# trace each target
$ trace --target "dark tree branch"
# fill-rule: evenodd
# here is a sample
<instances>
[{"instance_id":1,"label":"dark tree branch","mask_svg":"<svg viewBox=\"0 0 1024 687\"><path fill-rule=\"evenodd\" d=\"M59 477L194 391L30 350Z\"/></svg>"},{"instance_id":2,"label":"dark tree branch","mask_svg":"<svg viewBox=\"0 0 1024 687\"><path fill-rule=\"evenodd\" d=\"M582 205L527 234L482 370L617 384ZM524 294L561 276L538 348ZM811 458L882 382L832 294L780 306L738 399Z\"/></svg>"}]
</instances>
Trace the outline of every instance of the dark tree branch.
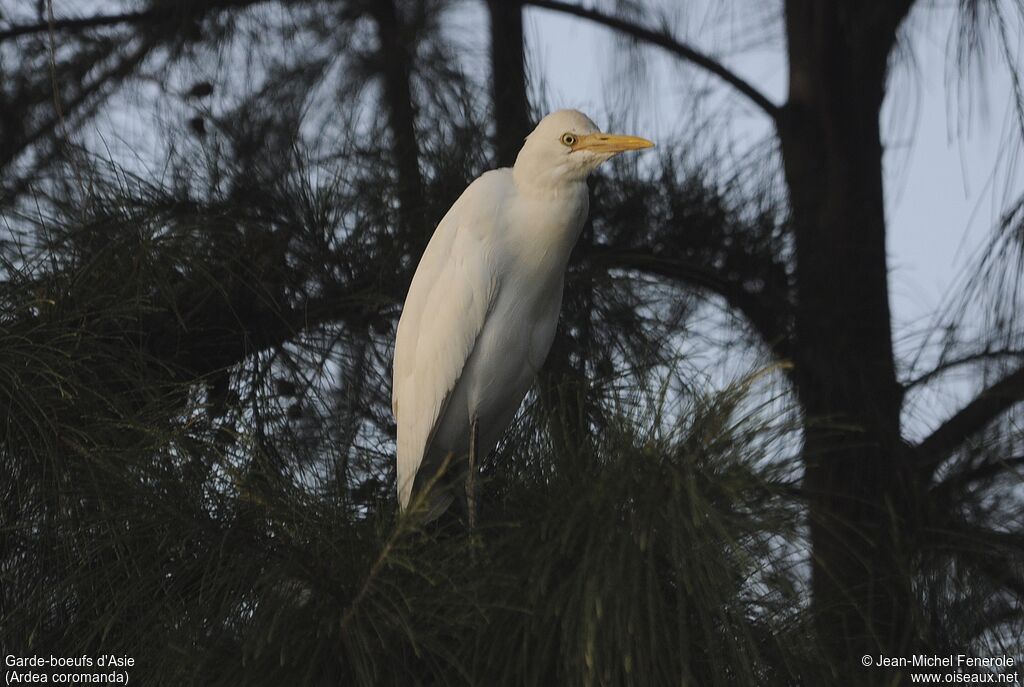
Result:
<instances>
[{"instance_id":1,"label":"dark tree branch","mask_svg":"<svg viewBox=\"0 0 1024 687\"><path fill-rule=\"evenodd\" d=\"M158 360L171 366L192 381L237 364L255 353L277 347L294 338L301 332L308 332L327 324L344 323L356 327L365 327L380 310L390 306L390 302L375 291L375 285L371 279L360 278L356 281L330 290L323 295L286 303L277 286L266 284L239 287L232 292L211 297L208 284L198 283L183 284L172 302L142 318L139 325L144 350Z\"/></svg>"},{"instance_id":2,"label":"dark tree branch","mask_svg":"<svg viewBox=\"0 0 1024 687\"><path fill-rule=\"evenodd\" d=\"M98 28L122 25L145 24L155 24L180 18L188 19L201 17L213 11L236 9L245 9L268 0L212 0L206 3L170 3L149 9L132 12L77 18L62 18L30 24L9 26L0 30L0 42L32 34L46 33L50 31L77 32ZM282 4L293 2L303 2L308 0L283 0Z\"/></svg>"},{"instance_id":3,"label":"dark tree branch","mask_svg":"<svg viewBox=\"0 0 1024 687\"><path fill-rule=\"evenodd\" d=\"M110 15L103 15L85 18L67 18L57 19L52 22L43 22L26 25L14 25L0 31L0 42L26 35L49 32L50 30L75 32L95 28L125 24L133 24L149 22L162 19L171 15L172 7L154 9Z\"/></svg>"},{"instance_id":4,"label":"dark tree branch","mask_svg":"<svg viewBox=\"0 0 1024 687\"><path fill-rule=\"evenodd\" d=\"M934 492L941 498L945 494L970 485L970 484L990 479L1006 471L1018 469L1024 465L1024 456L1014 456L1008 458L986 461L970 469L946 478L934 488Z\"/></svg>"},{"instance_id":5,"label":"dark tree branch","mask_svg":"<svg viewBox=\"0 0 1024 687\"><path fill-rule=\"evenodd\" d=\"M967 440L1012 406L1024 400L1024 366L990 386L917 445L920 454L932 469Z\"/></svg>"},{"instance_id":6,"label":"dark tree branch","mask_svg":"<svg viewBox=\"0 0 1024 687\"><path fill-rule=\"evenodd\" d=\"M646 28L621 18L613 17L596 10L557 0L525 0L523 4L571 15L586 19L623 33L643 42L658 46L679 57L715 75L745 96L775 121L779 118L780 109L751 84L730 70L719 61L679 41L666 32Z\"/></svg>"},{"instance_id":7,"label":"dark tree branch","mask_svg":"<svg viewBox=\"0 0 1024 687\"><path fill-rule=\"evenodd\" d=\"M1003 357L1015 357L1024 358L1024 350L1004 349L1006 350L984 351L970 354L940 363L927 372L905 383L903 388L910 389L919 386L956 367L985 360L991 360Z\"/></svg>"},{"instance_id":8,"label":"dark tree branch","mask_svg":"<svg viewBox=\"0 0 1024 687\"><path fill-rule=\"evenodd\" d=\"M90 115L105 97L104 90L112 84L129 77L151 52L154 47L152 42L147 41L112 65L100 71L89 81L78 84L78 91L61 102L62 113L56 112L37 124L35 128L19 137L0 140L0 170L4 169L28 148L46 138L54 139L58 127L63 122L73 119L79 120Z\"/></svg>"},{"instance_id":9,"label":"dark tree branch","mask_svg":"<svg viewBox=\"0 0 1024 687\"><path fill-rule=\"evenodd\" d=\"M752 293L741 284L729 281L704 266L678 259L635 250L622 250L610 247L596 247L585 254L585 258L606 269L621 269L634 270L674 281L718 294L742 314L779 360L790 360L792 356L792 345L791 334L787 325L788 319L782 313L783 307L772 307L772 300L784 300L785 296L776 289L764 294Z\"/></svg>"}]
</instances>

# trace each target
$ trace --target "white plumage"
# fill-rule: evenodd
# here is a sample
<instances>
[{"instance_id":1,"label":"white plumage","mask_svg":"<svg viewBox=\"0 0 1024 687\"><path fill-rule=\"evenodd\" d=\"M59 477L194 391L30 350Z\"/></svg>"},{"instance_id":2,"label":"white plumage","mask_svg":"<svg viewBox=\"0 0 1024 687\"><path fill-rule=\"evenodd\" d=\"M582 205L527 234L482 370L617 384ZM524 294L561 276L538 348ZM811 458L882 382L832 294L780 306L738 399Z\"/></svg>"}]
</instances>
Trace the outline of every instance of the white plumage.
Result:
<instances>
[{"instance_id":1,"label":"white plumage","mask_svg":"<svg viewBox=\"0 0 1024 687\"><path fill-rule=\"evenodd\" d=\"M432 478L448 453L464 458L468 452L471 422L476 418L479 430L477 453L482 457L495 445L513 417L550 348L558 320L566 263L588 213L587 175L601 163L620 151L649 147L654 144L637 137L602 134L588 117L574 110L560 110L545 117L527 139L513 167L486 172L470 185L437 226L413 277L396 334L392 405L397 424L397 487L401 507L407 507L414 488ZM435 507L437 512L452 500L451 492L443 492Z\"/></svg>"}]
</instances>

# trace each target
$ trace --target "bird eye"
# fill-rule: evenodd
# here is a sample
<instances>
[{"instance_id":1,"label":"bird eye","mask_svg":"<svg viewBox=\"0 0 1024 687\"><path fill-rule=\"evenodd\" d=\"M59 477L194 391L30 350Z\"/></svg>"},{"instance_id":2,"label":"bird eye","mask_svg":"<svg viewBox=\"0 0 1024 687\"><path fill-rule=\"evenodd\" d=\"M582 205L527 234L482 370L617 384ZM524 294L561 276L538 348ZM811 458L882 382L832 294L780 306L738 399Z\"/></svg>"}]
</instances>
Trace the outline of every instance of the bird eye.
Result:
<instances>
[{"instance_id":1,"label":"bird eye","mask_svg":"<svg viewBox=\"0 0 1024 687\"><path fill-rule=\"evenodd\" d=\"M568 147L575 145L579 141L576 135L567 132L562 135L560 140L562 144Z\"/></svg>"}]
</instances>

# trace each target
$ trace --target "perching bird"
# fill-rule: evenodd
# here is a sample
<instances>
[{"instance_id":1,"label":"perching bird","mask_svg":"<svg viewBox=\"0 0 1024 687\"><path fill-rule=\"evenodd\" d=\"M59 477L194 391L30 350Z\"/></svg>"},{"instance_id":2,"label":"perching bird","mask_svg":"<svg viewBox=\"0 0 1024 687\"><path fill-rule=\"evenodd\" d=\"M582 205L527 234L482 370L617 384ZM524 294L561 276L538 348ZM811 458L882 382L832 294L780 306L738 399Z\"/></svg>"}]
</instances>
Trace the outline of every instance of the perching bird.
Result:
<instances>
[{"instance_id":1,"label":"perching bird","mask_svg":"<svg viewBox=\"0 0 1024 687\"><path fill-rule=\"evenodd\" d=\"M560 311L567 260L587 217L589 203L586 179L600 164L620 152L651 147L655 144L643 138L602 133L588 117L576 110L560 110L545 116L526 139L513 167L488 171L472 182L439 223L418 265L407 296L396 334L392 405L397 424L397 486L400 505L407 508L413 491L430 482L450 454L464 463L450 473L464 477L470 527L474 524L476 457L488 454L510 423L550 349ZM434 517L452 502L455 479L447 479L439 487L430 506Z\"/></svg>"}]
</instances>

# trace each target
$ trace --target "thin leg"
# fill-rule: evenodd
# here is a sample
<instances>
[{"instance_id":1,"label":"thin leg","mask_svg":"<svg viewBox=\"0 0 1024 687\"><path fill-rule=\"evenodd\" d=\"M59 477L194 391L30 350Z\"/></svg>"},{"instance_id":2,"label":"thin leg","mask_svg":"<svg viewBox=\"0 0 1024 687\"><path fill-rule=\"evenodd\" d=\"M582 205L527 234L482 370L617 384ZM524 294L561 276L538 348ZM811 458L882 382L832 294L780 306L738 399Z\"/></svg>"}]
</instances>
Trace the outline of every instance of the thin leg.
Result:
<instances>
[{"instance_id":1,"label":"thin leg","mask_svg":"<svg viewBox=\"0 0 1024 687\"><path fill-rule=\"evenodd\" d=\"M466 481L466 493L468 516L468 526L471 531L475 529L476 523L476 491L475 487L476 477L476 472L478 433L478 421L475 416L471 423L469 442L468 471Z\"/></svg>"}]
</instances>

